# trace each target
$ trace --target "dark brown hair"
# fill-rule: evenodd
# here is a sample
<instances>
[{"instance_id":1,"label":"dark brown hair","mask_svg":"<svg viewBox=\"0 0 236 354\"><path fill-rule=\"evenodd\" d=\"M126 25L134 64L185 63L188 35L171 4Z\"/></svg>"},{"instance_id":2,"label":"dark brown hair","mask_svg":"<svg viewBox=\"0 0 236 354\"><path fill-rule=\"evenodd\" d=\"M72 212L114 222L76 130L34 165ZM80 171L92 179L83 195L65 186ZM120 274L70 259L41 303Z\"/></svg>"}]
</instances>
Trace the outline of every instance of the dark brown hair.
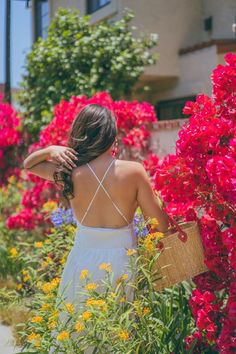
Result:
<instances>
[{"instance_id":1,"label":"dark brown hair","mask_svg":"<svg viewBox=\"0 0 236 354\"><path fill-rule=\"evenodd\" d=\"M73 160L78 167L96 158L110 148L116 139L117 131L116 119L112 111L105 107L98 104L89 104L83 108L73 122L68 137L68 147L72 148L78 152L78 160ZM54 173L54 179L56 184L59 182L63 182L62 199L63 204L69 207L69 199L74 198L73 189L73 185L71 177L71 174L62 171L60 165Z\"/></svg>"}]
</instances>

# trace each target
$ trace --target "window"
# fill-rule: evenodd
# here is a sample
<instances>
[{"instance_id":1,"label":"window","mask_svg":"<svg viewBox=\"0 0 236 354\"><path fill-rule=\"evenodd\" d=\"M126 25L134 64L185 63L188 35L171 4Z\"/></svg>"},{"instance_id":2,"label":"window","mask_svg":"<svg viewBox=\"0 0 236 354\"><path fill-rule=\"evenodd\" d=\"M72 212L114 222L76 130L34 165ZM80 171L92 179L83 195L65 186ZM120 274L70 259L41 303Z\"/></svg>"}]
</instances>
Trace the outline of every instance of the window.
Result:
<instances>
[{"instance_id":1,"label":"window","mask_svg":"<svg viewBox=\"0 0 236 354\"><path fill-rule=\"evenodd\" d=\"M197 96L190 96L188 97L181 98L179 99L169 100L157 102L156 107L156 109L158 120L171 120L183 118L186 118L186 115L183 114L182 111L185 105L186 101L190 100L195 100Z\"/></svg>"},{"instance_id":2,"label":"window","mask_svg":"<svg viewBox=\"0 0 236 354\"><path fill-rule=\"evenodd\" d=\"M112 1L110 0L87 0L87 13L90 14L107 5Z\"/></svg>"},{"instance_id":3,"label":"window","mask_svg":"<svg viewBox=\"0 0 236 354\"><path fill-rule=\"evenodd\" d=\"M35 42L40 36L44 39L46 38L46 34L47 28L49 24L49 9L48 0L38 0L33 3L35 4L34 11L34 38Z\"/></svg>"}]
</instances>

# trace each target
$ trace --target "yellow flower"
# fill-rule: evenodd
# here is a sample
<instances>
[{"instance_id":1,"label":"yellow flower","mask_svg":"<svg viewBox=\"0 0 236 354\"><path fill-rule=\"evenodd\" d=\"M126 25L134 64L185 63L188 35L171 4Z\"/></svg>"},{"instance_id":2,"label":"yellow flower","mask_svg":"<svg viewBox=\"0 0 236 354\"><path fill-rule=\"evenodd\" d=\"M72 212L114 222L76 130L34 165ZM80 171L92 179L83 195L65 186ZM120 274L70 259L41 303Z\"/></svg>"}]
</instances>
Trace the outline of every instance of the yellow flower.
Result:
<instances>
[{"instance_id":1,"label":"yellow flower","mask_svg":"<svg viewBox=\"0 0 236 354\"><path fill-rule=\"evenodd\" d=\"M12 176L8 177L7 181L12 184L13 183L16 181L16 177L14 175L10 175Z\"/></svg>"},{"instance_id":2,"label":"yellow flower","mask_svg":"<svg viewBox=\"0 0 236 354\"><path fill-rule=\"evenodd\" d=\"M47 239L43 242L46 244L50 244L51 242L51 240L49 239Z\"/></svg>"},{"instance_id":3,"label":"yellow flower","mask_svg":"<svg viewBox=\"0 0 236 354\"><path fill-rule=\"evenodd\" d=\"M108 272L111 272L112 271L112 267L110 263L103 262L105 263L101 263L99 266L99 269L104 270Z\"/></svg>"},{"instance_id":4,"label":"yellow flower","mask_svg":"<svg viewBox=\"0 0 236 354\"><path fill-rule=\"evenodd\" d=\"M43 210L47 212L51 212L57 209L58 206L56 202L54 201L49 201L43 204Z\"/></svg>"},{"instance_id":5,"label":"yellow flower","mask_svg":"<svg viewBox=\"0 0 236 354\"><path fill-rule=\"evenodd\" d=\"M60 282L60 278L59 277L55 277L57 278L52 279L51 283L54 287L58 286Z\"/></svg>"},{"instance_id":6,"label":"yellow flower","mask_svg":"<svg viewBox=\"0 0 236 354\"><path fill-rule=\"evenodd\" d=\"M124 296L120 298L120 303L122 303L126 302L126 298Z\"/></svg>"},{"instance_id":7,"label":"yellow flower","mask_svg":"<svg viewBox=\"0 0 236 354\"><path fill-rule=\"evenodd\" d=\"M16 248L14 247L10 249L9 252L11 257L14 258L17 256L18 252Z\"/></svg>"},{"instance_id":8,"label":"yellow flower","mask_svg":"<svg viewBox=\"0 0 236 354\"><path fill-rule=\"evenodd\" d=\"M92 305L98 306L100 307L105 305L105 301L101 299L88 298L86 301L86 305L89 306L94 306Z\"/></svg>"},{"instance_id":9,"label":"yellow flower","mask_svg":"<svg viewBox=\"0 0 236 354\"><path fill-rule=\"evenodd\" d=\"M58 319L59 315L59 310L58 312L57 310L53 312L51 316L50 316L48 320L50 322L48 323L54 322Z\"/></svg>"},{"instance_id":10,"label":"yellow flower","mask_svg":"<svg viewBox=\"0 0 236 354\"><path fill-rule=\"evenodd\" d=\"M43 242L39 241L40 242L34 242L34 246L37 248L42 248L43 246Z\"/></svg>"},{"instance_id":11,"label":"yellow flower","mask_svg":"<svg viewBox=\"0 0 236 354\"><path fill-rule=\"evenodd\" d=\"M27 340L30 342L31 342L40 338L40 335L35 333L36 332L32 332L29 336L28 334Z\"/></svg>"},{"instance_id":12,"label":"yellow flower","mask_svg":"<svg viewBox=\"0 0 236 354\"><path fill-rule=\"evenodd\" d=\"M150 313L150 308L146 307L144 307L143 310L143 315L146 315Z\"/></svg>"},{"instance_id":13,"label":"yellow flower","mask_svg":"<svg viewBox=\"0 0 236 354\"><path fill-rule=\"evenodd\" d=\"M73 313L74 312L74 308L73 304L69 303L65 304L66 311L67 310L69 313Z\"/></svg>"},{"instance_id":14,"label":"yellow flower","mask_svg":"<svg viewBox=\"0 0 236 354\"><path fill-rule=\"evenodd\" d=\"M40 339L40 335L35 333L34 331L33 334L32 332L29 336L28 334L27 340L32 343L33 343L35 347L39 348L41 344Z\"/></svg>"},{"instance_id":15,"label":"yellow flower","mask_svg":"<svg viewBox=\"0 0 236 354\"><path fill-rule=\"evenodd\" d=\"M85 311L82 313L82 317L84 321L88 320L92 315L93 314L89 311Z\"/></svg>"},{"instance_id":16,"label":"yellow flower","mask_svg":"<svg viewBox=\"0 0 236 354\"><path fill-rule=\"evenodd\" d=\"M42 316L34 316L31 321L31 322L35 323L39 323L43 321L43 320Z\"/></svg>"},{"instance_id":17,"label":"yellow flower","mask_svg":"<svg viewBox=\"0 0 236 354\"><path fill-rule=\"evenodd\" d=\"M64 265L66 260L64 257L60 260L60 264Z\"/></svg>"},{"instance_id":18,"label":"yellow flower","mask_svg":"<svg viewBox=\"0 0 236 354\"><path fill-rule=\"evenodd\" d=\"M49 321L48 326L49 329L55 329L57 325L57 322L55 321Z\"/></svg>"},{"instance_id":19,"label":"yellow flower","mask_svg":"<svg viewBox=\"0 0 236 354\"><path fill-rule=\"evenodd\" d=\"M41 305L41 310L43 311L47 311L50 307L50 305L46 303L45 303Z\"/></svg>"},{"instance_id":20,"label":"yellow flower","mask_svg":"<svg viewBox=\"0 0 236 354\"><path fill-rule=\"evenodd\" d=\"M147 236L144 240L143 245L146 250L150 252L153 252L155 249L155 247L151 239L149 239L151 238Z\"/></svg>"},{"instance_id":21,"label":"yellow flower","mask_svg":"<svg viewBox=\"0 0 236 354\"><path fill-rule=\"evenodd\" d=\"M23 286L21 283L17 285L17 290L21 290Z\"/></svg>"},{"instance_id":22,"label":"yellow flower","mask_svg":"<svg viewBox=\"0 0 236 354\"><path fill-rule=\"evenodd\" d=\"M164 237L164 234L161 232L157 232L153 233L153 239L157 239L158 240Z\"/></svg>"},{"instance_id":23,"label":"yellow flower","mask_svg":"<svg viewBox=\"0 0 236 354\"><path fill-rule=\"evenodd\" d=\"M133 254L137 253L137 250L135 249L129 249L128 248L127 253L128 256L132 256Z\"/></svg>"},{"instance_id":24,"label":"yellow flower","mask_svg":"<svg viewBox=\"0 0 236 354\"><path fill-rule=\"evenodd\" d=\"M97 284L93 283L90 283L86 284L85 288L90 291L94 290L99 286Z\"/></svg>"},{"instance_id":25,"label":"yellow flower","mask_svg":"<svg viewBox=\"0 0 236 354\"><path fill-rule=\"evenodd\" d=\"M124 274L122 275L116 279L116 283L117 285L123 281L127 280L128 278L128 274Z\"/></svg>"},{"instance_id":26,"label":"yellow flower","mask_svg":"<svg viewBox=\"0 0 236 354\"><path fill-rule=\"evenodd\" d=\"M29 280L30 280L30 276L28 275L27 275L23 277L23 281L26 282Z\"/></svg>"},{"instance_id":27,"label":"yellow flower","mask_svg":"<svg viewBox=\"0 0 236 354\"><path fill-rule=\"evenodd\" d=\"M60 282L60 278L57 277L55 278L50 282L44 283L41 287L42 291L45 293L49 293L54 289L55 289Z\"/></svg>"},{"instance_id":28,"label":"yellow flower","mask_svg":"<svg viewBox=\"0 0 236 354\"><path fill-rule=\"evenodd\" d=\"M57 337L57 340L60 341L68 340L69 338L69 332L65 331L63 331L59 333Z\"/></svg>"},{"instance_id":29,"label":"yellow flower","mask_svg":"<svg viewBox=\"0 0 236 354\"><path fill-rule=\"evenodd\" d=\"M80 274L80 279L85 279L88 275L88 269L83 269Z\"/></svg>"},{"instance_id":30,"label":"yellow flower","mask_svg":"<svg viewBox=\"0 0 236 354\"><path fill-rule=\"evenodd\" d=\"M22 189L23 188L23 184L21 183L19 181L16 185L18 189Z\"/></svg>"},{"instance_id":31,"label":"yellow flower","mask_svg":"<svg viewBox=\"0 0 236 354\"><path fill-rule=\"evenodd\" d=\"M80 321L77 321L75 325L75 328L77 332L79 332L83 331L85 327L84 326Z\"/></svg>"},{"instance_id":32,"label":"yellow flower","mask_svg":"<svg viewBox=\"0 0 236 354\"><path fill-rule=\"evenodd\" d=\"M119 338L123 340L128 340L129 339L129 335L128 331L124 330L121 330L118 334Z\"/></svg>"},{"instance_id":33,"label":"yellow flower","mask_svg":"<svg viewBox=\"0 0 236 354\"><path fill-rule=\"evenodd\" d=\"M151 218L150 222L152 226L153 225L154 226L158 226L159 224L158 220L156 219L158 218Z\"/></svg>"}]
</instances>

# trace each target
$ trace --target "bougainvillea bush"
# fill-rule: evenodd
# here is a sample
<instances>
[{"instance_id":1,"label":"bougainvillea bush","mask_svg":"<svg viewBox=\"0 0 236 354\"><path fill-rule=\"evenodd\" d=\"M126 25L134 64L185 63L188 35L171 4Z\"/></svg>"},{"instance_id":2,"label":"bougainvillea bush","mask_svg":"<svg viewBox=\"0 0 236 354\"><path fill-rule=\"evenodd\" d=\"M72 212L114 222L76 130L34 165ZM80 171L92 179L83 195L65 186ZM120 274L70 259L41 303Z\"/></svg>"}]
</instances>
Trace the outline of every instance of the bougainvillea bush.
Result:
<instances>
[{"instance_id":1,"label":"bougainvillea bush","mask_svg":"<svg viewBox=\"0 0 236 354\"><path fill-rule=\"evenodd\" d=\"M163 198L167 204L168 212L177 217L184 216L185 220L197 220L201 231L201 235L205 251L205 262L210 271L194 278L197 288L193 291L190 302L197 329L195 333L187 338L187 347L195 340L194 353L217 353L228 354L236 352L236 55L229 53L225 56L226 65L218 65L211 76L213 85L212 98L200 93L195 102L187 102L184 109L184 113L190 115L189 121L185 124L179 133L179 138L176 145L176 155L169 155L159 164L153 177L155 188L160 191ZM153 165L155 159L151 156L147 165Z\"/></svg>"},{"instance_id":2,"label":"bougainvillea bush","mask_svg":"<svg viewBox=\"0 0 236 354\"><path fill-rule=\"evenodd\" d=\"M108 93L104 92L100 92L89 98L84 95L76 97L72 97L70 101L61 101L54 109L54 118L46 128L41 131L39 141L33 144L29 147L29 152L51 145L67 145L68 134L72 123L76 116L85 105L92 103L96 103L106 106L114 112L117 119L119 148L118 155L121 158L136 159L142 160L149 150L150 127L151 123L156 121L156 117L153 106L145 102L140 103L137 101L130 102L126 101L114 101ZM57 200L58 194L52 182L44 180L27 172L26 181L28 182L27 189L22 192L21 210L8 218L7 224L10 229L18 229L20 228L32 230L39 225L45 225L44 213L42 211L42 205L49 200Z\"/></svg>"},{"instance_id":3,"label":"bougainvillea bush","mask_svg":"<svg viewBox=\"0 0 236 354\"><path fill-rule=\"evenodd\" d=\"M22 144L21 120L18 114L10 104L3 102L3 98L4 97L0 96L0 186L4 184L11 175L19 176L20 172L19 168L20 158L20 153L18 154L17 152Z\"/></svg>"}]
</instances>

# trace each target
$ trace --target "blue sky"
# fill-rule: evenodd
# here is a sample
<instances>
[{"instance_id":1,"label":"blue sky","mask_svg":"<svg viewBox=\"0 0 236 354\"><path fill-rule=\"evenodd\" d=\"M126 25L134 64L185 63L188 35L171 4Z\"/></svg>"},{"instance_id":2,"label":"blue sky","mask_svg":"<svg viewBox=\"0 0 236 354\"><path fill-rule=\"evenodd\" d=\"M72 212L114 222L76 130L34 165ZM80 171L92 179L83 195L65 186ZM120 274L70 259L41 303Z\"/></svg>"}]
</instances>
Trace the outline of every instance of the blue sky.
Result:
<instances>
[{"instance_id":1,"label":"blue sky","mask_svg":"<svg viewBox=\"0 0 236 354\"><path fill-rule=\"evenodd\" d=\"M11 35L11 41L12 39L11 48L11 81L12 87L18 87L21 76L24 71L25 54L29 51L32 43L31 13L31 9L26 9L26 2L21 0L11 0L12 2ZM4 70L5 54L5 8L6 0L0 0L0 83L3 83L5 80Z\"/></svg>"}]
</instances>

